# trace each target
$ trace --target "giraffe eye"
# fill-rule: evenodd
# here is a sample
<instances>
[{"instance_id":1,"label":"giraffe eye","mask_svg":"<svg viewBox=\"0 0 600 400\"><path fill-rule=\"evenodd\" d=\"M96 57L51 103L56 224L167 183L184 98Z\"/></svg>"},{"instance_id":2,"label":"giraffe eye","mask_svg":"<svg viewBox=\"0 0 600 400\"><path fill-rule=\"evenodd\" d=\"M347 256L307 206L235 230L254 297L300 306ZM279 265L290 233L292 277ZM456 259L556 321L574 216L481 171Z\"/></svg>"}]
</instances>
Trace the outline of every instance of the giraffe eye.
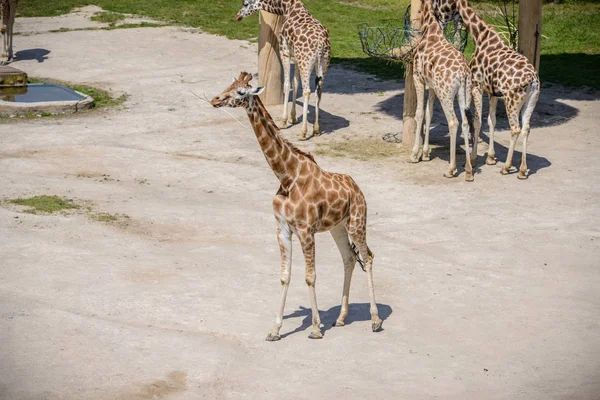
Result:
<instances>
[{"instance_id":1,"label":"giraffe eye","mask_svg":"<svg viewBox=\"0 0 600 400\"><path fill-rule=\"evenodd\" d=\"M238 95L244 95L246 94L246 90L244 89L238 89L237 92Z\"/></svg>"}]
</instances>

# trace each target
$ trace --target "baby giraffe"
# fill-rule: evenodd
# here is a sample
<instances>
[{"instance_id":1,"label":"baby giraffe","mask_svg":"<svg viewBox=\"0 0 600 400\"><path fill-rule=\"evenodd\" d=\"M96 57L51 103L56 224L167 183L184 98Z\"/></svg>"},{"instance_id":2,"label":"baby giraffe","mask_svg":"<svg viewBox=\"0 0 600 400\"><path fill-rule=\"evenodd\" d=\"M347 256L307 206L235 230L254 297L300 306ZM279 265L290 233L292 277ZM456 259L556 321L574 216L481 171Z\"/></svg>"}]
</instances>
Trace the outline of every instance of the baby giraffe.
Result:
<instances>
[{"instance_id":1,"label":"baby giraffe","mask_svg":"<svg viewBox=\"0 0 600 400\"><path fill-rule=\"evenodd\" d=\"M367 275L370 297L370 311L373 331L379 331L382 325L375 299L372 272L373 254L366 244L367 207L365 197L351 176L323 171L311 155L302 151L281 137L279 130L258 96L264 88L253 89L249 83L253 76L243 71L237 79L219 95L212 99L211 104L215 107L244 107L260 146L269 165L280 182L280 186L272 202L274 213L277 223L277 234L281 255L281 297L274 327L266 338L267 342L279 340L286 298L291 276L292 248L292 234L298 236L305 260L305 278L308 286L312 311L312 331L308 338L315 339L322 338L315 288L316 275L315 266L315 233L330 231L342 256L344 267L343 291L340 314L333 326L343 326L348 312L348 299L351 279L356 261L364 265ZM354 244L360 254L360 259L354 249Z\"/></svg>"}]
</instances>

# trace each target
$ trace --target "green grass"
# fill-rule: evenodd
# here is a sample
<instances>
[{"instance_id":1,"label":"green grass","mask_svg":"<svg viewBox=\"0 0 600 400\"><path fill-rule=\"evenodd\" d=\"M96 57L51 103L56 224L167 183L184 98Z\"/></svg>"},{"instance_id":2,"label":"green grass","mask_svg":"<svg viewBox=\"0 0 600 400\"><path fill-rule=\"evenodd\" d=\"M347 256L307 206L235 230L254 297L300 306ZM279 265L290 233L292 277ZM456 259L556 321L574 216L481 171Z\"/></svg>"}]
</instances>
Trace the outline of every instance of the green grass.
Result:
<instances>
[{"instance_id":1,"label":"green grass","mask_svg":"<svg viewBox=\"0 0 600 400\"><path fill-rule=\"evenodd\" d=\"M561 5L545 4L543 10L543 34L548 37L542 41L541 80L573 86L588 86L600 89L600 4L596 1L565 0ZM94 4L114 13L126 13L142 15L167 22L201 28L205 31L235 39L255 40L258 34L256 15L237 23L232 20L241 5L241 0L57 0L51 2L44 0L30 0L19 3L19 16L52 16L66 13L75 7ZM332 62L375 74L381 78L404 78L403 64L392 64L367 57L362 51L357 33L357 25L364 23L374 24L382 20L392 20L403 25L404 11L410 0L303 0L306 6L330 31L333 57ZM467 50L467 57L472 53L472 44Z\"/></svg>"},{"instance_id":2,"label":"green grass","mask_svg":"<svg viewBox=\"0 0 600 400\"><path fill-rule=\"evenodd\" d=\"M111 12L96 12L90 19L97 22L108 23L112 26L113 26L118 22L126 18L123 14Z\"/></svg>"},{"instance_id":3,"label":"green grass","mask_svg":"<svg viewBox=\"0 0 600 400\"><path fill-rule=\"evenodd\" d=\"M29 207L25 212L34 214L39 213L50 213L63 212L67 210L80 208L80 206L63 197L42 195L28 198L23 198L11 199L7 201L7 203Z\"/></svg>"}]
</instances>

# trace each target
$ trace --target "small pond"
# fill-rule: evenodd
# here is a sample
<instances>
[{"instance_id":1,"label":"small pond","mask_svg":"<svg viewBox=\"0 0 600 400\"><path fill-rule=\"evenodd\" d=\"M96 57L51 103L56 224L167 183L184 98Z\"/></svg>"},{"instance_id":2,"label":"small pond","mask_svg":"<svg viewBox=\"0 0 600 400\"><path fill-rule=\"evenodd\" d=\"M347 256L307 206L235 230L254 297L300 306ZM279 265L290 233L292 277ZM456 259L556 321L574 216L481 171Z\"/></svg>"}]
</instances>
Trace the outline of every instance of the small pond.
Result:
<instances>
[{"instance_id":1,"label":"small pond","mask_svg":"<svg viewBox=\"0 0 600 400\"><path fill-rule=\"evenodd\" d=\"M78 101L83 100L86 98L73 90L62 86L51 84L31 84L26 87L20 87L0 88L0 100L11 102L24 103L52 102L63 101Z\"/></svg>"}]
</instances>

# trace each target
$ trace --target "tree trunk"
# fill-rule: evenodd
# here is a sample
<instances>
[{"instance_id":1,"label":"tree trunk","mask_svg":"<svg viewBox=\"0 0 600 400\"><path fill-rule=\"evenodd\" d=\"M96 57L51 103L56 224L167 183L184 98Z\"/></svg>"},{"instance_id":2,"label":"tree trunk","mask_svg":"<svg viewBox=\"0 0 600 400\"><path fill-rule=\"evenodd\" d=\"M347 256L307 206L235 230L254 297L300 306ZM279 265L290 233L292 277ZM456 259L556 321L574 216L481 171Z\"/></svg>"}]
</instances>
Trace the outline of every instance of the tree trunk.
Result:
<instances>
[{"instance_id":1,"label":"tree trunk","mask_svg":"<svg viewBox=\"0 0 600 400\"><path fill-rule=\"evenodd\" d=\"M519 52L527 57L537 70L539 70L541 45L542 23L542 0L528 0L519 2L519 41L518 46Z\"/></svg>"},{"instance_id":2,"label":"tree trunk","mask_svg":"<svg viewBox=\"0 0 600 400\"><path fill-rule=\"evenodd\" d=\"M283 98L283 71L279 51L279 34L283 21L283 16L272 14L264 11L260 11L259 48L259 67L258 71L259 81L259 86L264 86L266 90L260 95L261 99L265 105L277 105L282 104Z\"/></svg>"},{"instance_id":3,"label":"tree trunk","mask_svg":"<svg viewBox=\"0 0 600 400\"><path fill-rule=\"evenodd\" d=\"M413 63L406 64L405 93L404 98L403 121L403 127L402 142L403 146L411 148L414 144L416 128L415 114L416 112L416 92L413 80ZM411 0L411 14L410 18L412 27L418 29L421 27L421 0Z\"/></svg>"}]
</instances>

